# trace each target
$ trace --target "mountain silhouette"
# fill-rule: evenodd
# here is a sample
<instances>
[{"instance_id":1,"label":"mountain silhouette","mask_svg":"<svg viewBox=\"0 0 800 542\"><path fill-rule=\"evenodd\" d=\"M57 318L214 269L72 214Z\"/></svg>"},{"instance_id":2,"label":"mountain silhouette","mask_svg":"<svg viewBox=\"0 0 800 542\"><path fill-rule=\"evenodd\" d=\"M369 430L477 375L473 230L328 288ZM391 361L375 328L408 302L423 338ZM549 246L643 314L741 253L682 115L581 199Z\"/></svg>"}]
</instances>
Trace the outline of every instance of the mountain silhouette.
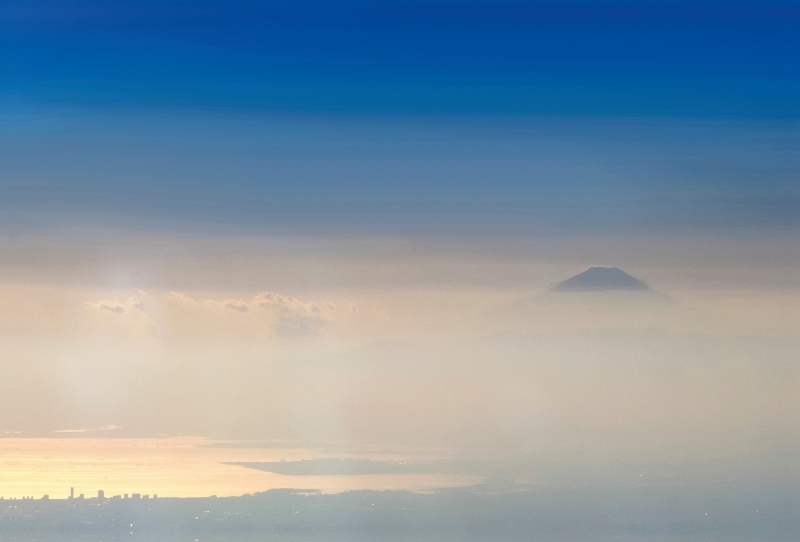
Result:
<instances>
[{"instance_id":1,"label":"mountain silhouette","mask_svg":"<svg viewBox=\"0 0 800 542\"><path fill-rule=\"evenodd\" d=\"M648 285L644 282L615 267L592 267L581 273L555 285L552 290L558 292L608 291L618 290L637 291L644 291L650 289Z\"/></svg>"}]
</instances>

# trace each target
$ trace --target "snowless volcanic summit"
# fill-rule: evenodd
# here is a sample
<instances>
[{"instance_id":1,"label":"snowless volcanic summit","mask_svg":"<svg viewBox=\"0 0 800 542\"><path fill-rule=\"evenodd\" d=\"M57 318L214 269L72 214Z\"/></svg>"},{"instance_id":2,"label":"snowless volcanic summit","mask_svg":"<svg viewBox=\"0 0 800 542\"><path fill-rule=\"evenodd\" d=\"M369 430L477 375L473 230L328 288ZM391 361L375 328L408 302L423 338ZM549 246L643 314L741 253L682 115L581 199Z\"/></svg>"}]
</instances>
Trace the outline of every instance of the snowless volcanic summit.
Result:
<instances>
[{"instance_id":1,"label":"snowless volcanic summit","mask_svg":"<svg viewBox=\"0 0 800 542\"><path fill-rule=\"evenodd\" d=\"M581 273L555 285L551 290L559 292L613 291L640 291L649 290L649 286L644 282L615 267L592 267Z\"/></svg>"}]
</instances>

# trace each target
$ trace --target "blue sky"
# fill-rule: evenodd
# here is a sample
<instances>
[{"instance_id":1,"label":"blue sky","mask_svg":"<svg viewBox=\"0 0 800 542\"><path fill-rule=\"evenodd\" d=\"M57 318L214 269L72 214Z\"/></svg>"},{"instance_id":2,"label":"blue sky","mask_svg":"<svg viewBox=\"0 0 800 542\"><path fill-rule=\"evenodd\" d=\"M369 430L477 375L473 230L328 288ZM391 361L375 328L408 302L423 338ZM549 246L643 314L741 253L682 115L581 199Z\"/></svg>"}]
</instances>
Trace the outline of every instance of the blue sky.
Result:
<instances>
[{"instance_id":1,"label":"blue sky","mask_svg":"<svg viewBox=\"0 0 800 542\"><path fill-rule=\"evenodd\" d=\"M553 230L640 229L740 231L796 229L798 222L798 96L800 92L800 9L793 2L622 2L595 0L558 2L404 1L345 2L124 2L79 1L7 2L2 8L2 127L6 226L109 221L128 216L132 227L181 223L256 228L278 224L337 224L360 230L391 223L422 228L497 224Z\"/></svg>"},{"instance_id":2,"label":"blue sky","mask_svg":"<svg viewBox=\"0 0 800 542\"><path fill-rule=\"evenodd\" d=\"M742 118L796 118L800 51L796 37L800 15L794 3L754 2L612 2L600 1L535 2L403 1L321 2L109 2L81 1L8 3L4 9L6 93L62 103L237 108L290 111L431 114L496 114L639 115Z\"/></svg>"}]
</instances>

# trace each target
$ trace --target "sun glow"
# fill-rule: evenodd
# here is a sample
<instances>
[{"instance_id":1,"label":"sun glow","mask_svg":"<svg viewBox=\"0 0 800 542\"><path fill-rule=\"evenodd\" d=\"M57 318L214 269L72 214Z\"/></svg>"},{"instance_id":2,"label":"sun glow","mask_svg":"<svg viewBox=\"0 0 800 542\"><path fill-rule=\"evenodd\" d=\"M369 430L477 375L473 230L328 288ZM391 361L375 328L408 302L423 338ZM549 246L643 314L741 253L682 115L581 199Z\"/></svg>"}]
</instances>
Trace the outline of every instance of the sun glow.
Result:
<instances>
[{"instance_id":1,"label":"sun glow","mask_svg":"<svg viewBox=\"0 0 800 542\"><path fill-rule=\"evenodd\" d=\"M360 489L429 491L438 487L457 487L477 483L480 479L473 476L439 475L378 475L288 476L259 471L224 463L312 459L320 454L316 450L288 448L227 448L216 446L208 439L192 437L130 439L126 438L12 438L0 439L0 465L3 475L0 479L0 496L7 498L34 497L67 498L72 487L76 496L95 497L100 489L108 496L138 493L166 497L232 496L281 488L314 489L329 493Z\"/></svg>"}]
</instances>

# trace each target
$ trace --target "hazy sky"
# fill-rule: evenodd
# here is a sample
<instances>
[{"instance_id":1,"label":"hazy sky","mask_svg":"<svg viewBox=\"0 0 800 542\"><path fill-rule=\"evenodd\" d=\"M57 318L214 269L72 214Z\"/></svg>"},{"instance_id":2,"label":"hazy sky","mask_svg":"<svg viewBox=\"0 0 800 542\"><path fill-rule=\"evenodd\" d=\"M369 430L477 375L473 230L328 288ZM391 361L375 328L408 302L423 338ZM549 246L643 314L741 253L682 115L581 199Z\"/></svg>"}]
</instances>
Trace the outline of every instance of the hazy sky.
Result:
<instances>
[{"instance_id":1,"label":"hazy sky","mask_svg":"<svg viewBox=\"0 0 800 542\"><path fill-rule=\"evenodd\" d=\"M16 436L70 436L53 431L113 427L117 434L135 437L170 435L279 440L303 445L413 447L533 454L561 460L600 458L682 461L798 449L800 361L800 161L798 123L800 13L791 2L441 1L281 2L75 2L4 2L0 84L0 430ZM651 296L558 296L547 289L591 265L619 266L659 291Z\"/></svg>"}]
</instances>

